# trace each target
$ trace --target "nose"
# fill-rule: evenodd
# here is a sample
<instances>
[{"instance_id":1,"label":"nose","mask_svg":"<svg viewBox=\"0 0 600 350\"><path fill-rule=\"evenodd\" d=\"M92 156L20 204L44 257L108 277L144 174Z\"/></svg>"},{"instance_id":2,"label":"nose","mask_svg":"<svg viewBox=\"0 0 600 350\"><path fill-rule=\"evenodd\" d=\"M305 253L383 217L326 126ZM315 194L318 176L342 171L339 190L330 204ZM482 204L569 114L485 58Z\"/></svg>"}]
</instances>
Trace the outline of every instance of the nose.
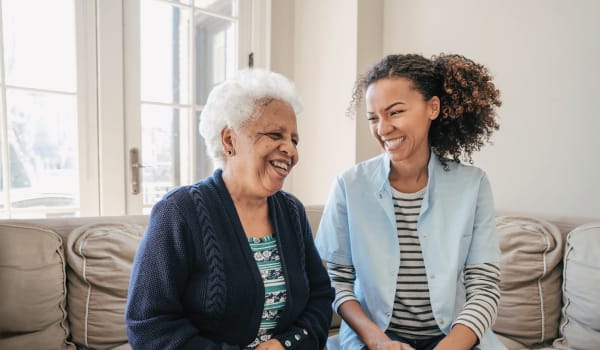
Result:
<instances>
[{"instance_id":1,"label":"nose","mask_svg":"<svg viewBox=\"0 0 600 350\"><path fill-rule=\"evenodd\" d=\"M292 157L294 163L296 159L298 154L296 146L293 142L292 140L287 140L283 142L282 142L280 146L280 151L284 153L290 157Z\"/></svg>"},{"instance_id":2,"label":"nose","mask_svg":"<svg viewBox=\"0 0 600 350\"><path fill-rule=\"evenodd\" d=\"M390 132L393 128L392 124L386 119L388 118L380 117L378 121L377 130L378 134L381 135L385 135Z\"/></svg>"}]
</instances>

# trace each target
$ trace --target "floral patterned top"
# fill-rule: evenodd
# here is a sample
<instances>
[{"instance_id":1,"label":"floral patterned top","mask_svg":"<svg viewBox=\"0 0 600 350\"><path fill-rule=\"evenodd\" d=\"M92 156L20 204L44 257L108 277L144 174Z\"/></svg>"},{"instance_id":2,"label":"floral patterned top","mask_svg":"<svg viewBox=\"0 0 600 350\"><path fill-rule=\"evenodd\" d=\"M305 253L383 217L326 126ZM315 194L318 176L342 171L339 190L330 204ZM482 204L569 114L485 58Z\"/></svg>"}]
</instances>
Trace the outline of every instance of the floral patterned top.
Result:
<instances>
[{"instance_id":1,"label":"floral patterned top","mask_svg":"<svg viewBox=\"0 0 600 350\"><path fill-rule=\"evenodd\" d=\"M286 288L285 279L283 274L281 262L276 240L273 234L265 237L258 238L248 237L249 244L262 277L265 289L265 303L257 338L245 348L249 349L253 349L261 343L271 339L271 332L276 326L281 313L285 306L287 293Z\"/></svg>"}]
</instances>

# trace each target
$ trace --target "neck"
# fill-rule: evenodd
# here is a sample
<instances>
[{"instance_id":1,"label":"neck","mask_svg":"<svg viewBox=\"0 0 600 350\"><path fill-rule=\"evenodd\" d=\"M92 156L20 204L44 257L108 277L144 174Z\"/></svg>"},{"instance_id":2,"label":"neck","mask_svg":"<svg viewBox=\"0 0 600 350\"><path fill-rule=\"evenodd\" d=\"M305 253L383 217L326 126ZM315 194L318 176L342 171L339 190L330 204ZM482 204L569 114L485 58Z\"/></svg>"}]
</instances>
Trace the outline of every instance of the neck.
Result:
<instances>
[{"instance_id":1,"label":"neck","mask_svg":"<svg viewBox=\"0 0 600 350\"><path fill-rule=\"evenodd\" d=\"M234 177L228 169L223 169L222 178L231 197L237 209L244 208L259 208L267 204L267 197L251 193L248 189L242 182L243 177Z\"/></svg>"},{"instance_id":2,"label":"neck","mask_svg":"<svg viewBox=\"0 0 600 350\"><path fill-rule=\"evenodd\" d=\"M428 179L428 164L431 153L428 147L425 152L415 157L398 162L391 162L390 172L388 177L391 185L399 191L408 193L417 191L426 186Z\"/></svg>"}]
</instances>

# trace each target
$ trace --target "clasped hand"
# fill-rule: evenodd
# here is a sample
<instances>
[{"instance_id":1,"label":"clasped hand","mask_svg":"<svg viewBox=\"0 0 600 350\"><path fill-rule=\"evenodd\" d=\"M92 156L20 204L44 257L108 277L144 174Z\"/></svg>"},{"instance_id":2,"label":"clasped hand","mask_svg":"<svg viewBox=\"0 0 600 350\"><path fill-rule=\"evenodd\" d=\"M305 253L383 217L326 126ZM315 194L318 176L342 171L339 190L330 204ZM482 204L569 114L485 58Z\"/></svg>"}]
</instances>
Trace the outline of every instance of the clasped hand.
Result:
<instances>
[{"instance_id":1,"label":"clasped hand","mask_svg":"<svg viewBox=\"0 0 600 350\"><path fill-rule=\"evenodd\" d=\"M399 341L388 340L386 341L381 341L374 344L375 346L374 348L370 347L369 346L369 350L415 350L413 347L408 344L399 342Z\"/></svg>"}]
</instances>

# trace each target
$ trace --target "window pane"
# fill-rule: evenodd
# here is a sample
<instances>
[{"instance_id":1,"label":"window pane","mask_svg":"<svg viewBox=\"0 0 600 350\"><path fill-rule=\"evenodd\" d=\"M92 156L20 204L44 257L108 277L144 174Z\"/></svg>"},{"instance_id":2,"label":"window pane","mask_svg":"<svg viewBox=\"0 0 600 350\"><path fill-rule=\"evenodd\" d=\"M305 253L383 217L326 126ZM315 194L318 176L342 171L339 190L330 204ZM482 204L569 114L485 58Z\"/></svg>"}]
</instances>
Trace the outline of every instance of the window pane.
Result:
<instances>
[{"instance_id":1,"label":"window pane","mask_svg":"<svg viewBox=\"0 0 600 350\"><path fill-rule=\"evenodd\" d=\"M141 96L143 101L190 104L189 81L190 74L189 45L189 27L191 10L177 7L158 1L144 1L141 5Z\"/></svg>"},{"instance_id":2,"label":"window pane","mask_svg":"<svg viewBox=\"0 0 600 350\"><path fill-rule=\"evenodd\" d=\"M141 109L142 127L142 159L144 166L142 170L142 189L144 206L150 206L160 199L168 190L180 184L180 167L179 120L187 115L189 109L183 109L143 104Z\"/></svg>"},{"instance_id":3,"label":"window pane","mask_svg":"<svg viewBox=\"0 0 600 350\"><path fill-rule=\"evenodd\" d=\"M199 130L199 124L201 115L201 111L196 111L195 130L195 140L196 144L193 149L197 152L195 153L196 159L196 168L194 172L194 179L199 180L203 179L213 173L213 166L212 161L207 154L206 149L204 138L200 135Z\"/></svg>"},{"instance_id":4,"label":"window pane","mask_svg":"<svg viewBox=\"0 0 600 350\"><path fill-rule=\"evenodd\" d=\"M63 91L74 92L76 87L75 34L74 0L2 0L2 16L4 36L5 67L6 83L11 85Z\"/></svg>"},{"instance_id":5,"label":"window pane","mask_svg":"<svg viewBox=\"0 0 600 350\"><path fill-rule=\"evenodd\" d=\"M238 0L195 0L195 6L202 9L218 14L229 16L238 16Z\"/></svg>"},{"instance_id":6,"label":"window pane","mask_svg":"<svg viewBox=\"0 0 600 350\"><path fill-rule=\"evenodd\" d=\"M78 139L75 96L38 93L8 90L7 95L9 155L10 189L11 208L40 208L78 206L79 199L78 158Z\"/></svg>"},{"instance_id":7,"label":"window pane","mask_svg":"<svg viewBox=\"0 0 600 350\"><path fill-rule=\"evenodd\" d=\"M209 92L216 85L232 74L237 64L237 49L236 44L237 23L227 20L198 13L195 15L195 41L196 63L196 82L197 86L196 99L195 103L199 105L205 104Z\"/></svg>"}]
</instances>

